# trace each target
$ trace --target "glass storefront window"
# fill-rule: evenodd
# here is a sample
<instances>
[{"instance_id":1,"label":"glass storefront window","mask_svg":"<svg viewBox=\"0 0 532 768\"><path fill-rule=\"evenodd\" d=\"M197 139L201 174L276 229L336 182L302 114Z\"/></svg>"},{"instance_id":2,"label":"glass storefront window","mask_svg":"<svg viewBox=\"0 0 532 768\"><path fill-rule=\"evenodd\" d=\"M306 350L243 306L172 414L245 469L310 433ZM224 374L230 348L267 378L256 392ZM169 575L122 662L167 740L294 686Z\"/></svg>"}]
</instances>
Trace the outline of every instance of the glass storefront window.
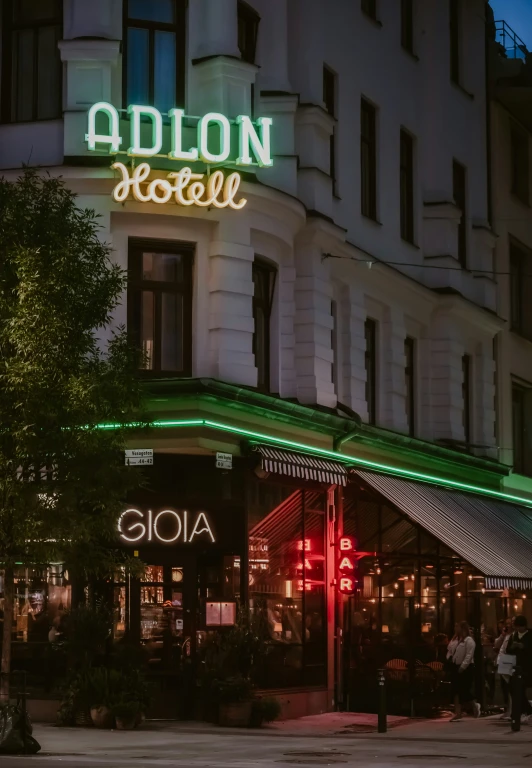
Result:
<instances>
[{"instance_id":1,"label":"glass storefront window","mask_svg":"<svg viewBox=\"0 0 532 768\"><path fill-rule=\"evenodd\" d=\"M14 576L15 598L12 637L13 642L54 642L62 633L62 619L71 604L71 587L68 581L68 576L62 564L53 564L47 567L16 567ZM3 609L3 581L0 577L0 603Z\"/></svg>"},{"instance_id":2,"label":"glass storefront window","mask_svg":"<svg viewBox=\"0 0 532 768\"><path fill-rule=\"evenodd\" d=\"M325 495L318 491L283 488L284 492L273 507L260 503L260 491L256 497L259 503L250 508L249 545L249 591L252 610L261 610L266 620L268 651L260 685L267 687L286 687L298 685L323 685L326 681L325 556Z\"/></svg>"}]
</instances>

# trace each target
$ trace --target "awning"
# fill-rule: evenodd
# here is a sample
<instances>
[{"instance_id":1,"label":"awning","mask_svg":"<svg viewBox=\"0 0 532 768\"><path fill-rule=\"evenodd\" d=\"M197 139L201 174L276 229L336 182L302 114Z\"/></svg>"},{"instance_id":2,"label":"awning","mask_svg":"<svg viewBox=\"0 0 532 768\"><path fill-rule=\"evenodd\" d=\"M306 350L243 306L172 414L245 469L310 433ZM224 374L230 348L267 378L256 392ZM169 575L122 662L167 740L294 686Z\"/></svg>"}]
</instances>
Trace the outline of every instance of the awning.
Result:
<instances>
[{"instance_id":1,"label":"awning","mask_svg":"<svg viewBox=\"0 0 532 768\"><path fill-rule=\"evenodd\" d=\"M474 567L486 577L486 589L522 588L532 588L532 511L515 505L474 495L377 473L356 470L354 474L365 481L415 522L423 527Z\"/></svg>"},{"instance_id":2,"label":"awning","mask_svg":"<svg viewBox=\"0 0 532 768\"><path fill-rule=\"evenodd\" d=\"M264 471L306 480L311 480L334 485L346 486L348 477L346 467L341 463L304 454L290 451L262 444L252 445L252 450L260 454L261 460L261 466Z\"/></svg>"}]
</instances>

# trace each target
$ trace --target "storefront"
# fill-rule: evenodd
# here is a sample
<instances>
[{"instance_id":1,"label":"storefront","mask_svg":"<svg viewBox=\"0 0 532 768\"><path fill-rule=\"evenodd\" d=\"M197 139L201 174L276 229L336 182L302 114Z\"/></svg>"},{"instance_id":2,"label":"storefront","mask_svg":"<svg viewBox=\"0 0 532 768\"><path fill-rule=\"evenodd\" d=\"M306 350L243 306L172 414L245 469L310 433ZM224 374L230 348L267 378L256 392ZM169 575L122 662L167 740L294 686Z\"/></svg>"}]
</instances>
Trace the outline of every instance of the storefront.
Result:
<instances>
[{"instance_id":1,"label":"storefront","mask_svg":"<svg viewBox=\"0 0 532 768\"><path fill-rule=\"evenodd\" d=\"M386 472L365 471L351 458L286 448L272 436L271 443L240 434L246 431L235 426L236 436L223 435L225 450L233 439L231 469L216 467L216 451L179 452L155 451L153 467L143 468L144 482L126 503L117 523L117 543L145 566L140 578L117 576L106 592L114 610L113 641L127 640L143 650L147 674L154 693L153 717L201 716L194 707L207 641L212 633L225 632L237 622L239 608L261 615L266 654L255 676L258 686L281 698L285 715L294 716L341 708L353 711L375 711L378 669L388 670L390 712L410 714L443 705L447 694L443 670L446 646L456 621L468 620L477 638L477 688L487 704L496 697L493 642L500 622L522 612L532 621L532 572L529 555L532 544L532 516L526 507L511 504L489 490L483 495ZM52 647L63 613L83 595L83 585L73 584L62 564L40 568L21 568L17 575L17 608L13 638L15 667L28 670L34 690L55 687L66 672L54 658Z\"/></svg>"}]
</instances>

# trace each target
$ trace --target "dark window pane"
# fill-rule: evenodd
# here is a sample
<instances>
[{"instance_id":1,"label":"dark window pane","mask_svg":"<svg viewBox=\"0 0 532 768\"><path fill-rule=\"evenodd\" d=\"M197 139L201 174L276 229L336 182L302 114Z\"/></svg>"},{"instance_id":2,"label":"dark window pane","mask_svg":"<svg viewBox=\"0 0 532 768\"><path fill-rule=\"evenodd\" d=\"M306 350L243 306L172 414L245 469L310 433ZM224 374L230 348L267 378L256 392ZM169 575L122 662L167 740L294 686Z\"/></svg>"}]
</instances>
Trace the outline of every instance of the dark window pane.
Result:
<instances>
[{"instance_id":1,"label":"dark window pane","mask_svg":"<svg viewBox=\"0 0 532 768\"><path fill-rule=\"evenodd\" d=\"M453 195L455 203L461 214L458 230L458 248L457 253L458 259L462 267L467 268L467 208L466 171L465 167L454 160L453 165Z\"/></svg>"},{"instance_id":2,"label":"dark window pane","mask_svg":"<svg viewBox=\"0 0 532 768\"><path fill-rule=\"evenodd\" d=\"M128 104L149 104L149 32L145 29L129 28L127 36L127 96Z\"/></svg>"},{"instance_id":3,"label":"dark window pane","mask_svg":"<svg viewBox=\"0 0 532 768\"><path fill-rule=\"evenodd\" d=\"M335 113L336 94L335 96L336 86L336 77L333 71L327 67L323 67L323 99L327 112L334 117Z\"/></svg>"},{"instance_id":4,"label":"dark window pane","mask_svg":"<svg viewBox=\"0 0 532 768\"><path fill-rule=\"evenodd\" d=\"M256 260L253 265L252 276L254 286L253 307L254 328L253 343L253 351L258 378L257 387L268 391L270 387L270 327L271 309L275 276L275 271L266 264Z\"/></svg>"},{"instance_id":5,"label":"dark window pane","mask_svg":"<svg viewBox=\"0 0 532 768\"><path fill-rule=\"evenodd\" d=\"M255 64L258 31L260 17L255 10L245 3L238 1L238 45L242 60L248 63Z\"/></svg>"},{"instance_id":6,"label":"dark window pane","mask_svg":"<svg viewBox=\"0 0 532 768\"><path fill-rule=\"evenodd\" d=\"M415 340L408 337L405 341L405 377L406 399L406 410L409 433L412 437L415 433Z\"/></svg>"},{"instance_id":7,"label":"dark window pane","mask_svg":"<svg viewBox=\"0 0 532 768\"><path fill-rule=\"evenodd\" d=\"M172 24L175 24L175 0L128 0L128 12L129 18L134 19Z\"/></svg>"},{"instance_id":8,"label":"dark window pane","mask_svg":"<svg viewBox=\"0 0 532 768\"><path fill-rule=\"evenodd\" d=\"M362 11L374 19L376 18L377 10L377 0L361 0L361 7Z\"/></svg>"},{"instance_id":9,"label":"dark window pane","mask_svg":"<svg viewBox=\"0 0 532 768\"><path fill-rule=\"evenodd\" d=\"M368 419L370 424L375 424L376 420L376 322L368 318L365 323L365 340L366 344L365 355L366 387L366 400L368 412Z\"/></svg>"},{"instance_id":10,"label":"dark window pane","mask_svg":"<svg viewBox=\"0 0 532 768\"><path fill-rule=\"evenodd\" d=\"M401 46L411 53L413 52L413 0L401 0Z\"/></svg>"},{"instance_id":11,"label":"dark window pane","mask_svg":"<svg viewBox=\"0 0 532 768\"><path fill-rule=\"evenodd\" d=\"M414 197L413 138L407 133L401 130L400 139L400 223L401 237L407 241L413 243L414 239Z\"/></svg>"},{"instance_id":12,"label":"dark window pane","mask_svg":"<svg viewBox=\"0 0 532 768\"><path fill-rule=\"evenodd\" d=\"M184 321L183 304L183 298L180 294L164 293L161 296L161 361L160 368L164 371L174 371L183 369L183 325Z\"/></svg>"},{"instance_id":13,"label":"dark window pane","mask_svg":"<svg viewBox=\"0 0 532 768\"><path fill-rule=\"evenodd\" d=\"M176 92L176 41L175 34L171 32L157 31L154 34L155 41L154 48L154 93L153 106L163 112L168 112L171 108L175 106Z\"/></svg>"},{"instance_id":14,"label":"dark window pane","mask_svg":"<svg viewBox=\"0 0 532 768\"><path fill-rule=\"evenodd\" d=\"M142 256L142 279L147 281L170 282L177 282L183 279L183 257L178 254L172 254L144 252Z\"/></svg>"},{"instance_id":15,"label":"dark window pane","mask_svg":"<svg viewBox=\"0 0 532 768\"><path fill-rule=\"evenodd\" d=\"M37 119L51 119L57 116L60 109L61 67L57 46L60 32L58 27L47 26L38 29L38 58L37 81Z\"/></svg>"},{"instance_id":16,"label":"dark window pane","mask_svg":"<svg viewBox=\"0 0 532 768\"><path fill-rule=\"evenodd\" d=\"M15 121L25 121L32 120L33 114L34 90L35 86L34 77L34 41L36 32L30 28L13 33L13 74L12 85L13 89L12 100L12 116Z\"/></svg>"},{"instance_id":17,"label":"dark window pane","mask_svg":"<svg viewBox=\"0 0 532 768\"><path fill-rule=\"evenodd\" d=\"M469 355L464 355L462 359L462 388L463 410L462 412L463 418L464 440L468 448L471 441L471 359Z\"/></svg>"},{"instance_id":18,"label":"dark window pane","mask_svg":"<svg viewBox=\"0 0 532 768\"><path fill-rule=\"evenodd\" d=\"M452 81L459 84L460 80L460 69L461 65L460 48L460 11L459 0L449 0L449 32L450 54L450 72Z\"/></svg>"},{"instance_id":19,"label":"dark window pane","mask_svg":"<svg viewBox=\"0 0 532 768\"><path fill-rule=\"evenodd\" d=\"M524 466L524 426L525 412L524 403L524 391L522 388L513 386L512 389L512 416L513 438L513 459L514 471L522 473Z\"/></svg>"},{"instance_id":20,"label":"dark window pane","mask_svg":"<svg viewBox=\"0 0 532 768\"><path fill-rule=\"evenodd\" d=\"M511 191L525 204L529 205L529 181L530 173L529 150L529 141L528 134L516 126L512 126L511 133Z\"/></svg>"},{"instance_id":21,"label":"dark window pane","mask_svg":"<svg viewBox=\"0 0 532 768\"><path fill-rule=\"evenodd\" d=\"M361 213L375 220L377 215L377 178L376 155L376 111L374 107L362 98L361 105L361 130L360 145L361 167Z\"/></svg>"},{"instance_id":22,"label":"dark window pane","mask_svg":"<svg viewBox=\"0 0 532 768\"><path fill-rule=\"evenodd\" d=\"M14 0L13 7L13 19L16 23L39 22L57 19L61 16L61 2L58 0Z\"/></svg>"}]
</instances>

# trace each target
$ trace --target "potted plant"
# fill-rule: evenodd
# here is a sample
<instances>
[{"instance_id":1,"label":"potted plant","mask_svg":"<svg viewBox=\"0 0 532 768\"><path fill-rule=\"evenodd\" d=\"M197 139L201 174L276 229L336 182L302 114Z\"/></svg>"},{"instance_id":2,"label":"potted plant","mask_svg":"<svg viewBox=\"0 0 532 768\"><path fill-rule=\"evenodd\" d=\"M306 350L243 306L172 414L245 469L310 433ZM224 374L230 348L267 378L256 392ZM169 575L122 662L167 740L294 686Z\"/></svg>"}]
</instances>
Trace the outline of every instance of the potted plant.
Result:
<instances>
[{"instance_id":1,"label":"potted plant","mask_svg":"<svg viewBox=\"0 0 532 768\"><path fill-rule=\"evenodd\" d=\"M93 725L97 728L108 729L112 728L114 724L114 720L111 708L111 703L113 694L112 687L112 673L106 668L100 667L90 669L87 674L89 691L88 689L87 697L90 702L90 713Z\"/></svg>"},{"instance_id":2,"label":"potted plant","mask_svg":"<svg viewBox=\"0 0 532 768\"><path fill-rule=\"evenodd\" d=\"M236 676L219 682L217 686L219 705L219 719L220 725L227 727L248 727L250 723L252 707L252 685L250 679L240 676Z\"/></svg>"},{"instance_id":3,"label":"potted plant","mask_svg":"<svg viewBox=\"0 0 532 768\"><path fill-rule=\"evenodd\" d=\"M136 701L124 699L113 705L112 710L116 723L116 728L119 730L133 730L137 725L140 712L140 703Z\"/></svg>"},{"instance_id":4,"label":"potted plant","mask_svg":"<svg viewBox=\"0 0 532 768\"><path fill-rule=\"evenodd\" d=\"M250 723L251 727L261 727L263 724L272 722L280 717L281 711L281 706L279 700L274 697L263 697L255 698L252 703L251 719Z\"/></svg>"}]
</instances>

